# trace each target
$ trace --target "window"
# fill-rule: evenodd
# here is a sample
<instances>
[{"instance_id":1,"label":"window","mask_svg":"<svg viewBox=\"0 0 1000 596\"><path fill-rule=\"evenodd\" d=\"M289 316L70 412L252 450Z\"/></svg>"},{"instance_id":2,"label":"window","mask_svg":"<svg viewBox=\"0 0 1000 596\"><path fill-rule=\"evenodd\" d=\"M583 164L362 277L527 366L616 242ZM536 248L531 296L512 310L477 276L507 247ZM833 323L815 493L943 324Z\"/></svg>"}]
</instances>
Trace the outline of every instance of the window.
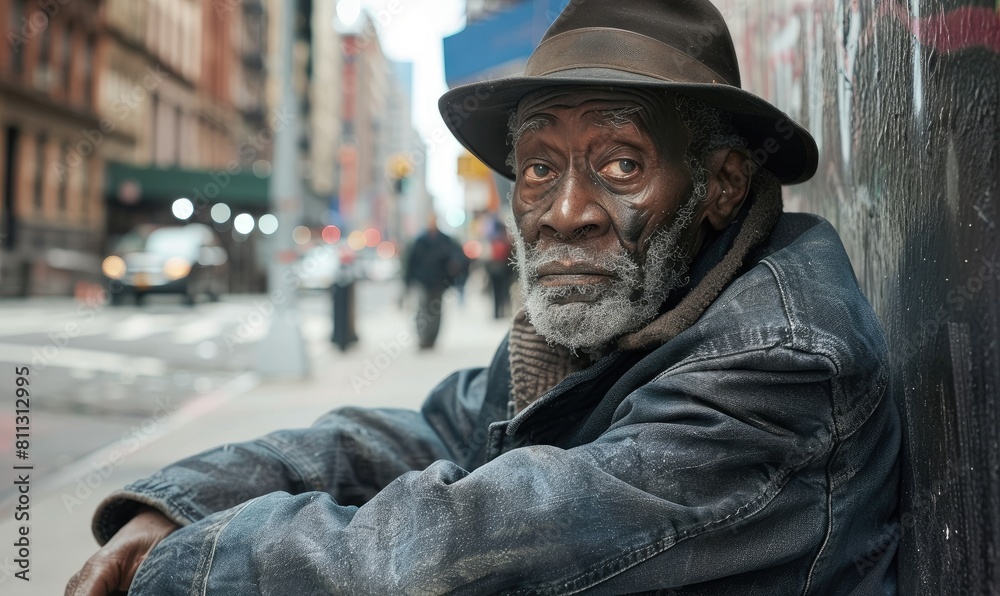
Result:
<instances>
[{"instance_id":1,"label":"window","mask_svg":"<svg viewBox=\"0 0 1000 596\"><path fill-rule=\"evenodd\" d=\"M80 205L81 219L86 223L89 218L89 200L91 179L90 172L91 157L84 157L80 166Z\"/></svg>"},{"instance_id":2,"label":"window","mask_svg":"<svg viewBox=\"0 0 1000 596\"><path fill-rule=\"evenodd\" d=\"M2 245L6 250L14 250L17 232L17 221L14 192L17 187L15 180L17 173L17 153L19 145L20 131L14 127L9 127L5 129L4 140L5 145L4 154L4 161L0 166L5 170L2 179L3 185L0 189L2 193L3 207L3 212Z\"/></svg>"},{"instance_id":3,"label":"window","mask_svg":"<svg viewBox=\"0 0 1000 596\"><path fill-rule=\"evenodd\" d=\"M36 138L36 148L35 171L33 201L36 212L40 212L43 207L43 199L45 188L46 154L46 148L48 140L44 133L40 133Z\"/></svg>"},{"instance_id":4,"label":"window","mask_svg":"<svg viewBox=\"0 0 1000 596\"><path fill-rule=\"evenodd\" d=\"M27 40L21 36L23 24L22 20L25 16L25 0L12 0L10 6L8 26L10 32L16 36L12 38L9 48L11 59L11 66L12 70L15 75L21 75L24 70L24 57L26 50L26 44Z\"/></svg>"},{"instance_id":5,"label":"window","mask_svg":"<svg viewBox=\"0 0 1000 596\"><path fill-rule=\"evenodd\" d=\"M84 46L82 60L83 64L84 90L84 95L83 100L85 105L90 106L93 101L93 57L96 44L96 37L92 34L88 34Z\"/></svg>"},{"instance_id":6,"label":"window","mask_svg":"<svg viewBox=\"0 0 1000 596\"><path fill-rule=\"evenodd\" d=\"M65 213L67 208L67 195L68 179L70 175L70 170L64 168L59 171L57 178L58 185L57 202L57 209L59 213ZM61 147L61 153L60 157L63 161L62 163L68 163L69 151L69 145Z\"/></svg>"},{"instance_id":7,"label":"window","mask_svg":"<svg viewBox=\"0 0 1000 596\"><path fill-rule=\"evenodd\" d=\"M34 73L34 83L36 88L47 91L51 89L52 79L52 39L51 30L52 26L51 22L43 11L37 11L33 18L45 17L45 24L38 33L37 42L39 46L38 61Z\"/></svg>"},{"instance_id":8,"label":"window","mask_svg":"<svg viewBox=\"0 0 1000 596\"><path fill-rule=\"evenodd\" d=\"M64 97L70 97L72 88L73 60L73 54L72 49L74 28L72 23L66 23L63 29L62 40L62 46L61 69L62 67L61 81Z\"/></svg>"}]
</instances>

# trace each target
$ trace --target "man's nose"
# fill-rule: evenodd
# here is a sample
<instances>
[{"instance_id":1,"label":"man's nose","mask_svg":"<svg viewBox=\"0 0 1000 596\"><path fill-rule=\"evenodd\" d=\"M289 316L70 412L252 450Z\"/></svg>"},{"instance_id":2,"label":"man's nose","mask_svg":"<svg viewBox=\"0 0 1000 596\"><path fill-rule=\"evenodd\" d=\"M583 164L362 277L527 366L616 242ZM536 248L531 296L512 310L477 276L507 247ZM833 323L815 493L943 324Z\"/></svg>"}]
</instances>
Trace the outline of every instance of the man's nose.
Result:
<instances>
[{"instance_id":1,"label":"man's nose","mask_svg":"<svg viewBox=\"0 0 1000 596\"><path fill-rule=\"evenodd\" d=\"M539 221L541 234L563 242L575 242L603 235L610 227L610 217L595 196L595 184L584 175L571 173L564 176L559 182L550 205Z\"/></svg>"}]
</instances>

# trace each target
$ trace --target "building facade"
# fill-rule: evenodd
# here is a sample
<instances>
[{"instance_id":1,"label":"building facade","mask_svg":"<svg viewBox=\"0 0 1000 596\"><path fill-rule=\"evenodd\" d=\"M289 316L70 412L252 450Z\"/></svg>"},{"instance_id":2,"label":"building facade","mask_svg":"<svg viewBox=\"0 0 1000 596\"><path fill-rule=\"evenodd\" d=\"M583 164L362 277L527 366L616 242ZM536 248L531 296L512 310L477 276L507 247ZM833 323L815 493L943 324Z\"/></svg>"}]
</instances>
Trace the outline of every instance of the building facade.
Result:
<instances>
[{"instance_id":1,"label":"building facade","mask_svg":"<svg viewBox=\"0 0 1000 596\"><path fill-rule=\"evenodd\" d=\"M96 255L102 242L104 227L101 182L104 160L119 136L108 132L99 105L102 77L101 64L105 43L101 24L102 4L97 0L83 0L71 3L46 0L0 0L0 30L6 35L0 47L0 267L0 296L66 292L76 281L96 271Z\"/></svg>"}]
</instances>

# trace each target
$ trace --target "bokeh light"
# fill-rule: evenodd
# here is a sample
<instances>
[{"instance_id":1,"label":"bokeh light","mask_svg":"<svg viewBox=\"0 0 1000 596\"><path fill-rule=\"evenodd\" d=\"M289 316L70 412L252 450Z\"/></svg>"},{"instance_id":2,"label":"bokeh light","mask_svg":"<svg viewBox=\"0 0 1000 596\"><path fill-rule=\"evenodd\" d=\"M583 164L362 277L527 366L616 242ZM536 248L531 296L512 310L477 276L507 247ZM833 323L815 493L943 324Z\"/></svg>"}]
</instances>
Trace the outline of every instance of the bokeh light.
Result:
<instances>
[{"instance_id":1,"label":"bokeh light","mask_svg":"<svg viewBox=\"0 0 1000 596\"><path fill-rule=\"evenodd\" d=\"M396 248L393 243L388 241L384 241L379 244L376 248L376 253L380 258L387 259L392 258L396 253Z\"/></svg>"},{"instance_id":2,"label":"bokeh light","mask_svg":"<svg viewBox=\"0 0 1000 596\"><path fill-rule=\"evenodd\" d=\"M306 245L311 240L312 234L308 227L302 226L297 226L292 232L292 237L295 242L300 245Z\"/></svg>"},{"instance_id":3,"label":"bokeh light","mask_svg":"<svg viewBox=\"0 0 1000 596\"><path fill-rule=\"evenodd\" d=\"M277 217L272 214L263 214L258 221L258 226L262 233L266 235L270 235L277 231L279 224Z\"/></svg>"},{"instance_id":4,"label":"bokeh light","mask_svg":"<svg viewBox=\"0 0 1000 596\"><path fill-rule=\"evenodd\" d=\"M382 240L381 233L376 228L370 228L364 231L365 245L372 248L377 247Z\"/></svg>"},{"instance_id":5,"label":"bokeh light","mask_svg":"<svg viewBox=\"0 0 1000 596\"><path fill-rule=\"evenodd\" d=\"M188 198L179 198L172 203L172 212L175 217L181 220L187 220L194 214L194 205Z\"/></svg>"},{"instance_id":6,"label":"bokeh light","mask_svg":"<svg viewBox=\"0 0 1000 596\"><path fill-rule=\"evenodd\" d=\"M211 209L210 214L213 221L219 224L227 223L231 216L231 209L226 203L217 203Z\"/></svg>"},{"instance_id":7,"label":"bokeh light","mask_svg":"<svg viewBox=\"0 0 1000 596\"><path fill-rule=\"evenodd\" d=\"M458 228L465 224L466 216L464 210L457 208L453 208L447 212L446 220L449 225L454 228Z\"/></svg>"},{"instance_id":8,"label":"bokeh light","mask_svg":"<svg viewBox=\"0 0 1000 596\"><path fill-rule=\"evenodd\" d=\"M350 26L354 24L360 17L361 11L361 4L360 0L338 0L336 10L337 17L343 25Z\"/></svg>"},{"instance_id":9,"label":"bokeh light","mask_svg":"<svg viewBox=\"0 0 1000 596\"><path fill-rule=\"evenodd\" d=\"M340 240L342 234L340 229L334 225L328 225L321 232L322 239L329 244L334 244Z\"/></svg>"},{"instance_id":10,"label":"bokeh light","mask_svg":"<svg viewBox=\"0 0 1000 596\"><path fill-rule=\"evenodd\" d=\"M269 161L261 159L254 162L251 167L251 170L254 175L259 178L264 178L268 176L272 173L272 165Z\"/></svg>"},{"instance_id":11,"label":"bokeh light","mask_svg":"<svg viewBox=\"0 0 1000 596\"><path fill-rule=\"evenodd\" d=\"M233 223L235 231L241 234L249 234L253 231L255 224L253 216L246 213L241 213L234 218Z\"/></svg>"},{"instance_id":12,"label":"bokeh light","mask_svg":"<svg viewBox=\"0 0 1000 596\"><path fill-rule=\"evenodd\" d=\"M348 246L353 250L358 251L366 247L365 233L356 230L350 233L347 240Z\"/></svg>"},{"instance_id":13,"label":"bokeh light","mask_svg":"<svg viewBox=\"0 0 1000 596\"><path fill-rule=\"evenodd\" d=\"M126 272L126 263L120 256L112 255L104 259L102 266L102 271L104 275L111 279L122 279Z\"/></svg>"},{"instance_id":14,"label":"bokeh light","mask_svg":"<svg viewBox=\"0 0 1000 596\"><path fill-rule=\"evenodd\" d=\"M463 251L467 258L473 260L477 260L482 256L483 250L482 244L478 241L474 240L469 240L463 244Z\"/></svg>"}]
</instances>

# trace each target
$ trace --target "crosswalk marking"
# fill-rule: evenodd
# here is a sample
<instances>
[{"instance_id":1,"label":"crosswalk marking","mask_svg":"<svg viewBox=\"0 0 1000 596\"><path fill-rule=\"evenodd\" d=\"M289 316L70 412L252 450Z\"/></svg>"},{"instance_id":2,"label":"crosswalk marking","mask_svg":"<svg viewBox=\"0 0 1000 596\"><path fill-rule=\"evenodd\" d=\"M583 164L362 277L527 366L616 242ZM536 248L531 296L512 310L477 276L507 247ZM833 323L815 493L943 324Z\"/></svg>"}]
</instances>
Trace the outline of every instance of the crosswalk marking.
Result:
<instances>
[{"instance_id":1,"label":"crosswalk marking","mask_svg":"<svg viewBox=\"0 0 1000 596\"><path fill-rule=\"evenodd\" d=\"M171 337L172 343L183 345L191 345L195 344L218 337L223 334L224 321L216 319L198 319L180 326L175 329Z\"/></svg>"},{"instance_id":2,"label":"crosswalk marking","mask_svg":"<svg viewBox=\"0 0 1000 596\"><path fill-rule=\"evenodd\" d=\"M167 362L158 358L137 356L101 351L64 347L60 348L52 344L44 346L31 346L0 343L0 361L14 363L29 363L33 365L33 372L47 366L86 369L99 372L116 373L132 373L145 376L161 376L167 372Z\"/></svg>"},{"instance_id":3,"label":"crosswalk marking","mask_svg":"<svg viewBox=\"0 0 1000 596\"><path fill-rule=\"evenodd\" d=\"M108 333L108 339L116 341L135 341L160 332L170 329L173 322L165 317L145 314L136 314L115 325L113 329Z\"/></svg>"}]
</instances>

